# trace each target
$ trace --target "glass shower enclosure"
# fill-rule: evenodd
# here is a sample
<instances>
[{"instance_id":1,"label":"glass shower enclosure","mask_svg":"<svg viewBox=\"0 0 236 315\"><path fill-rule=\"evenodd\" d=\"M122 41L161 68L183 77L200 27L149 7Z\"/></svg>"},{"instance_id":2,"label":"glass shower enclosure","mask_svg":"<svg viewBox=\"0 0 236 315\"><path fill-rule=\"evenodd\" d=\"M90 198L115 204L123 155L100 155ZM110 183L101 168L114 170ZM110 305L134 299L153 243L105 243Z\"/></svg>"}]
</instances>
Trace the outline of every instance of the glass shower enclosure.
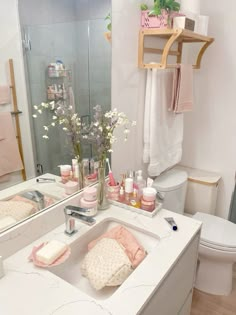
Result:
<instances>
[{"instance_id":1,"label":"glass shower enclosure","mask_svg":"<svg viewBox=\"0 0 236 315\"><path fill-rule=\"evenodd\" d=\"M68 106L72 105L74 109L85 121L90 121L95 105L100 104L104 111L110 110L111 106L111 45L106 39L104 35L107 25L105 18L111 10L111 0L60 0L56 1L52 0L39 1L35 0L19 0L19 10L24 54L25 70L28 88L28 101L32 118L34 110L33 106L53 100L65 102ZM73 157L66 135L59 127L51 128L48 141L42 138L45 132L43 126L50 124L52 116L51 112L44 112L35 119L31 118L32 135L35 151L35 163L38 174L43 173L59 174L58 164L70 164ZM50 76L48 70L48 64L62 62L66 70L66 76ZM91 145L83 145L83 157L90 158L93 154Z\"/></svg>"}]
</instances>

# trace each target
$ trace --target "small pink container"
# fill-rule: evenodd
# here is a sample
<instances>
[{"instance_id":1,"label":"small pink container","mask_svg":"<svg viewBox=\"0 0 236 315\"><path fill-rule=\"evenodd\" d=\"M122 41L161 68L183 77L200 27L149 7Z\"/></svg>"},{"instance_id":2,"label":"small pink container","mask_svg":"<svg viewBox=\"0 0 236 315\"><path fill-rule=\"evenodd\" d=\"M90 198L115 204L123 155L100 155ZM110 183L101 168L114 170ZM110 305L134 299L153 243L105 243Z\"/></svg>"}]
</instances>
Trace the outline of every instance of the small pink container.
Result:
<instances>
[{"instance_id":1,"label":"small pink container","mask_svg":"<svg viewBox=\"0 0 236 315\"><path fill-rule=\"evenodd\" d=\"M120 185L112 186L111 187L108 183L107 188L107 195L108 199L117 200L119 200L120 190Z\"/></svg>"},{"instance_id":2,"label":"small pink container","mask_svg":"<svg viewBox=\"0 0 236 315\"><path fill-rule=\"evenodd\" d=\"M153 201L147 201L142 198L141 201L141 209L151 212L155 209L155 200Z\"/></svg>"},{"instance_id":3,"label":"small pink container","mask_svg":"<svg viewBox=\"0 0 236 315\"><path fill-rule=\"evenodd\" d=\"M83 199L89 202L95 201L97 198L97 188L93 187L86 187L85 189L84 187L83 195Z\"/></svg>"},{"instance_id":4,"label":"small pink container","mask_svg":"<svg viewBox=\"0 0 236 315\"><path fill-rule=\"evenodd\" d=\"M71 169L72 169L71 165L61 165L59 166L60 168L60 173L62 181L62 183L64 183L68 182L69 178L70 180L71 174Z\"/></svg>"},{"instance_id":5,"label":"small pink container","mask_svg":"<svg viewBox=\"0 0 236 315\"><path fill-rule=\"evenodd\" d=\"M93 201L88 201L86 200L82 197L80 200L80 206L84 208L92 208L97 209L97 199Z\"/></svg>"},{"instance_id":6,"label":"small pink container","mask_svg":"<svg viewBox=\"0 0 236 315\"><path fill-rule=\"evenodd\" d=\"M156 197L156 193L157 193L155 188L151 187L146 187L144 188L143 189L143 194L142 199L146 201L155 201Z\"/></svg>"},{"instance_id":7,"label":"small pink container","mask_svg":"<svg viewBox=\"0 0 236 315\"><path fill-rule=\"evenodd\" d=\"M72 181L68 181L65 185L65 190L66 194L68 194L69 195L74 193L78 191L79 187L79 184L76 182Z\"/></svg>"}]
</instances>

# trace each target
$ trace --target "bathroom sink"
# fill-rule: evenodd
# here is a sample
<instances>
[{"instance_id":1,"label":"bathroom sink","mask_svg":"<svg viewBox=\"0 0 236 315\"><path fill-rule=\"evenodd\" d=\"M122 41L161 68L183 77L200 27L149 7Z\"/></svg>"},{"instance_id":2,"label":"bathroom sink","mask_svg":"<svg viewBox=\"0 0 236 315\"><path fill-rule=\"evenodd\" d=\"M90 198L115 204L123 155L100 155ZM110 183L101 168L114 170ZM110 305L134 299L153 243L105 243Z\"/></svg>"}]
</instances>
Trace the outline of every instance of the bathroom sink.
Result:
<instances>
[{"instance_id":1,"label":"bathroom sink","mask_svg":"<svg viewBox=\"0 0 236 315\"><path fill-rule=\"evenodd\" d=\"M97 292L90 284L87 278L81 275L80 267L85 256L87 252L88 243L97 238L114 227L118 225L122 225L134 235L137 240L145 249L148 254L152 251L154 247L158 244L160 240L158 236L142 229L125 222L118 219L112 218L107 218L102 221L95 226L90 230L80 237L77 240L70 244L71 250L71 254L67 261L63 264L47 269L51 272L69 283L82 291L93 298L99 300L103 300L109 298L116 291L118 287L107 287ZM132 272L134 273L139 267L139 266Z\"/></svg>"},{"instance_id":2,"label":"bathroom sink","mask_svg":"<svg viewBox=\"0 0 236 315\"><path fill-rule=\"evenodd\" d=\"M16 200L18 201L21 199L17 197L21 197L25 198L29 200L34 201L37 203L37 199L34 199L32 193L32 192L36 192L36 191L45 198L45 207L55 203L60 200L59 198L55 196L44 192L37 189L25 189L5 198L1 199L1 201L5 201Z\"/></svg>"}]
</instances>

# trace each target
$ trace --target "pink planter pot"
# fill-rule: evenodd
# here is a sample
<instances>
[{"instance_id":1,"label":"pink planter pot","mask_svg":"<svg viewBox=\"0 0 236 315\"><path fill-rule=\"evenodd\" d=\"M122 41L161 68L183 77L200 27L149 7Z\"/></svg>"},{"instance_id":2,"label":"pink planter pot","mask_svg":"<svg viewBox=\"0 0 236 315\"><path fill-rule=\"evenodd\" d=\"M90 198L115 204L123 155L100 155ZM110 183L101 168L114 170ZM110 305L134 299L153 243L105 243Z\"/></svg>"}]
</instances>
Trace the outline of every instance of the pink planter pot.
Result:
<instances>
[{"instance_id":1,"label":"pink planter pot","mask_svg":"<svg viewBox=\"0 0 236 315\"><path fill-rule=\"evenodd\" d=\"M158 16L150 16L148 15L150 11L148 10L144 11L141 11L141 26L143 29L156 28L164 29L171 28L172 26L172 22L174 17L179 16L186 16L183 14L178 12L172 11L169 13L168 14L166 10L162 10L162 14Z\"/></svg>"},{"instance_id":2,"label":"pink planter pot","mask_svg":"<svg viewBox=\"0 0 236 315\"><path fill-rule=\"evenodd\" d=\"M141 11L141 27L145 29L152 28L159 28L164 29L169 28L168 21L169 16L167 12L164 10L162 10L162 14L158 16L150 16L148 15L150 11L148 10L144 11Z\"/></svg>"}]
</instances>

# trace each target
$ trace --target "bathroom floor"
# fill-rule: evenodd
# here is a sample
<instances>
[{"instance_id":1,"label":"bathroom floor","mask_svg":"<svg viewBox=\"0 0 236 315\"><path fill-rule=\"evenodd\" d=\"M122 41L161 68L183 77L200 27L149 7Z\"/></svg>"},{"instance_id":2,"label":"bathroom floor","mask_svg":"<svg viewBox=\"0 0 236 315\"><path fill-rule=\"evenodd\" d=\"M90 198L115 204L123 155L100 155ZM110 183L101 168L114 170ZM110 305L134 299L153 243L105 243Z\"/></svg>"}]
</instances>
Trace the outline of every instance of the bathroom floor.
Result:
<instances>
[{"instance_id":1,"label":"bathroom floor","mask_svg":"<svg viewBox=\"0 0 236 315\"><path fill-rule=\"evenodd\" d=\"M230 296L219 296L207 294L195 289L193 295L192 307L191 311L191 315L235 315L236 313L236 278L234 278L233 286L233 290Z\"/></svg>"}]
</instances>

